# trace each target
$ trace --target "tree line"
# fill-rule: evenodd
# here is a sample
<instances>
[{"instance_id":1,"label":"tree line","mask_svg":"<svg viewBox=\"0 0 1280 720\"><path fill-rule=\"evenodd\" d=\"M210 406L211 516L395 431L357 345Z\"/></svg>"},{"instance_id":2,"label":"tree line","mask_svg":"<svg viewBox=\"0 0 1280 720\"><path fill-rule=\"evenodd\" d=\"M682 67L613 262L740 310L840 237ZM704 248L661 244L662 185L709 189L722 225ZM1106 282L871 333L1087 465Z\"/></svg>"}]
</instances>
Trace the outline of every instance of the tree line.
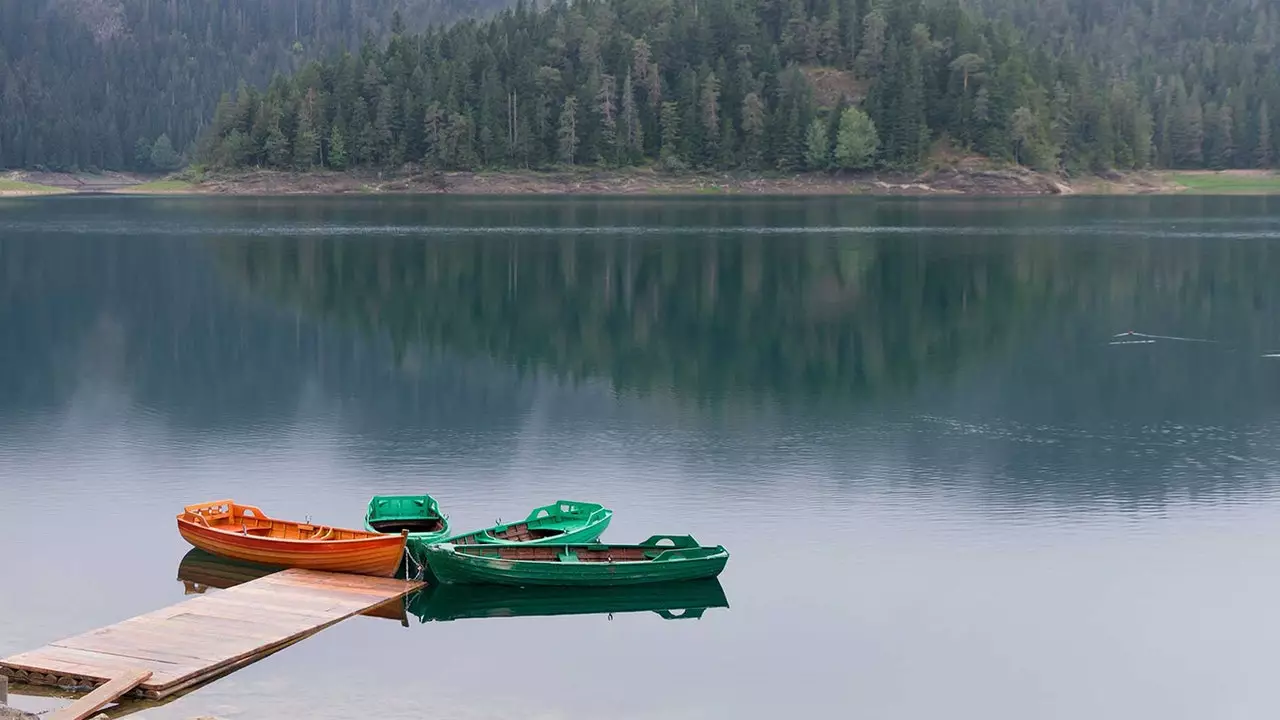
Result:
<instances>
[{"instance_id":1,"label":"tree line","mask_svg":"<svg viewBox=\"0 0 1280 720\"><path fill-rule=\"evenodd\" d=\"M919 167L939 146L1051 170L1092 171L1149 167L1272 167L1280 74L1275 72L1280 12L1251 0L1163 0L695 0L527 0L491 16L510 0L128 0L0 3L0 167L94 168L167 170L193 160L229 167L338 168L420 162L439 168L547 167L555 164L764 169Z\"/></svg>"},{"instance_id":2,"label":"tree line","mask_svg":"<svg viewBox=\"0 0 1280 720\"><path fill-rule=\"evenodd\" d=\"M940 137L985 155L1049 167L1070 149L1066 137L1055 137L1053 85L1060 64L1030 51L1011 26L992 23L963 8L958 1L881 3L870 0L585 0L539 8L522 1L488 21L466 21L420 34L394 33L388 42L310 64L291 77L278 76L262 91L246 84L223 98L196 157L218 166L287 168L393 166L412 161L447 169L565 165L623 166L655 162L666 168L808 169L917 166Z\"/></svg>"},{"instance_id":3,"label":"tree line","mask_svg":"<svg viewBox=\"0 0 1280 720\"><path fill-rule=\"evenodd\" d=\"M0 3L0 168L101 169L166 170L190 157L195 141L213 115L220 94L241 82L264 84L276 73L294 73L309 60L388 35L394 10L399 9L406 26L416 29L496 9L504 0L132 0L13 0ZM162 146L153 165L151 152L159 141Z\"/></svg>"}]
</instances>

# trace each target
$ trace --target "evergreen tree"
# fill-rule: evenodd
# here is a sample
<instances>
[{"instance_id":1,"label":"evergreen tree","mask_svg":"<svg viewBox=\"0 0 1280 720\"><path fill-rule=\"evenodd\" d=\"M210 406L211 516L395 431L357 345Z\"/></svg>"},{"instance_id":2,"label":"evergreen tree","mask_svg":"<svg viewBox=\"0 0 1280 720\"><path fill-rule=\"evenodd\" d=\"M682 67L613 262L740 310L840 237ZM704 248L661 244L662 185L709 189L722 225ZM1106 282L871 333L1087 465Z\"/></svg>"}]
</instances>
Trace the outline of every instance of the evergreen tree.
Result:
<instances>
[{"instance_id":1,"label":"evergreen tree","mask_svg":"<svg viewBox=\"0 0 1280 720\"><path fill-rule=\"evenodd\" d=\"M681 137L680 127L681 123L678 103L674 101L667 101L662 104L661 115L661 149L660 153L663 159L669 161L680 156L679 148Z\"/></svg>"},{"instance_id":2,"label":"evergreen tree","mask_svg":"<svg viewBox=\"0 0 1280 720\"><path fill-rule=\"evenodd\" d=\"M763 150L765 135L765 118L764 103L757 93L751 92L744 97L741 112L741 122L744 138L744 159L749 168L758 168L763 160Z\"/></svg>"},{"instance_id":3,"label":"evergreen tree","mask_svg":"<svg viewBox=\"0 0 1280 720\"><path fill-rule=\"evenodd\" d=\"M293 164L299 169L304 170L312 168L320 162L320 140L310 111L299 112L297 129L293 147Z\"/></svg>"},{"instance_id":4,"label":"evergreen tree","mask_svg":"<svg viewBox=\"0 0 1280 720\"><path fill-rule=\"evenodd\" d=\"M151 160L153 144L144 137L138 137L135 143L133 167L142 170L152 169Z\"/></svg>"},{"instance_id":5,"label":"evergreen tree","mask_svg":"<svg viewBox=\"0 0 1280 720\"><path fill-rule=\"evenodd\" d=\"M279 169L288 168L292 152L289 143L277 121L270 128L264 148L268 166Z\"/></svg>"},{"instance_id":6,"label":"evergreen tree","mask_svg":"<svg viewBox=\"0 0 1280 720\"><path fill-rule=\"evenodd\" d=\"M348 163L348 159L345 134L339 124L334 124L331 128L329 140L328 161L328 166L334 169L341 170L346 168Z\"/></svg>"},{"instance_id":7,"label":"evergreen tree","mask_svg":"<svg viewBox=\"0 0 1280 720\"><path fill-rule=\"evenodd\" d=\"M173 148L170 138L163 132L157 139L151 150L150 157L150 164L154 169L165 172L176 170L181 166L182 160Z\"/></svg>"},{"instance_id":8,"label":"evergreen tree","mask_svg":"<svg viewBox=\"0 0 1280 720\"><path fill-rule=\"evenodd\" d=\"M810 170L820 170L827 169L831 162L831 149L826 124L820 118L814 118L810 124L806 137L805 163Z\"/></svg>"},{"instance_id":9,"label":"evergreen tree","mask_svg":"<svg viewBox=\"0 0 1280 720\"><path fill-rule=\"evenodd\" d=\"M841 115L835 150L835 163L843 169L869 169L874 161L879 141L874 123L866 113L857 108L846 108Z\"/></svg>"},{"instance_id":10,"label":"evergreen tree","mask_svg":"<svg viewBox=\"0 0 1280 720\"><path fill-rule=\"evenodd\" d=\"M1268 168L1272 166L1273 159L1271 143L1271 128L1267 103L1263 100L1258 110L1258 120L1257 141L1254 158L1254 162L1257 168Z\"/></svg>"},{"instance_id":11,"label":"evergreen tree","mask_svg":"<svg viewBox=\"0 0 1280 720\"><path fill-rule=\"evenodd\" d=\"M559 144L559 161L570 165L574 164L574 158L578 145L576 97L569 95L565 99L559 119L559 128L558 132Z\"/></svg>"},{"instance_id":12,"label":"evergreen tree","mask_svg":"<svg viewBox=\"0 0 1280 720\"><path fill-rule=\"evenodd\" d=\"M642 126L632 83L632 75L628 73L624 81L622 101L622 112L624 143L628 163L632 163L644 154L644 131Z\"/></svg>"}]
</instances>

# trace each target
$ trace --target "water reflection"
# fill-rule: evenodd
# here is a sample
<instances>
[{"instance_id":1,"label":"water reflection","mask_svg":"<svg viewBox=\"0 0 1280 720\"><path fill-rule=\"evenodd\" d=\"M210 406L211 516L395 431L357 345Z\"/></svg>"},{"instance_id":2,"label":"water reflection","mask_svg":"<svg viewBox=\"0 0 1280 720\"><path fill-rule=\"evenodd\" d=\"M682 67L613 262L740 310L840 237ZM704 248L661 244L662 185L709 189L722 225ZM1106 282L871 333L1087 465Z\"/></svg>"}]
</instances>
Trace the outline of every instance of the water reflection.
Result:
<instances>
[{"instance_id":1,"label":"water reflection","mask_svg":"<svg viewBox=\"0 0 1280 720\"><path fill-rule=\"evenodd\" d=\"M712 579L611 588L599 587L580 588L538 587L519 588L463 585L428 586L422 590L363 612L364 616L394 620L408 626L407 616L412 615L421 623L450 621L464 619L572 615L606 615L651 612L665 620L700 619L708 609L730 607L719 579ZM176 574L186 595L203 594L212 589L226 589L278 572L281 568L224 558L193 548L181 560Z\"/></svg>"},{"instance_id":2,"label":"water reflection","mask_svg":"<svg viewBox=\"0 0 1280 720\"><path fill-rule=\"evenodd\" d=\"M5 579L23 592L0 592L0 654L15 653L180 600L171 569L190 549L172 529L174 510L213 493L352 525L372 494L431 491L462 526L479 527L551 497L582 497L618 508L618 536L643 539L654 526L715 536L739 557L722 575L734 612L709 585L706 597L558 599L423 594L313 637L301 650L253 665L154 715L159 720L250 715L419 718L423 696L451 717L508 717L538 706L550 717L585 717L605 706L620 717L936 716L973 706L989 717L1212 716L1228 703L1256 716L1276 704L1261 696L1280 629L1272 619L1280 463L1280 347L1280 199L1176 198L1029 201L689 200L88 200L0 205L0 532ZM493 647L540 647L547 657L507 675L422 673L423 636L396 625L432 622L430 649L460 667L492 665ZM178 573L193 594L254 576L188 555ZM616 678L637 676L662 689L617 703ZM1110 343L1124 331L1212 342ZM439 619L528 613L535 621L439 623ZM660 605L707 605L703 623L657 622L690 614ZM128 558L130 581L96 558ZM111 587L85 603L84 587Z\"/></svg>"},{"instance_id":3,"label":"water reflection","mask_svg":"<svg viewBox=\"0 0 1280 720\"><path fill-rule=\"evenodd\" d=\"M929 377L947 377L1007 342L1022 318L1044 306L1047 286L1034 280L1039 271L1012 254L971 241L939 249L897 239L849 240L834 235L775 241L739 232L701 241L642 234L583 239L551 233L515 238L478 237L462 242L440 242L429 233L413 238L219 238L216 251L229 277L274 303L387 340L400 352L411 347L448 350L499 359L517 368L542 368L567 378L603 378L623 391L672 390L685 398L716 400L745 393L784 402L824 400L836 403L910 390Z\"/></svg>"},{"instance_id":4,"label":"water reflection","mask_svg":"<svg viewBox=\"0 0 1280 720\"><path fill-rule=\"evenodd\" d=\"M377 466L406 454L439 462L530 453L532 434L583 448L646 434L643 443L711 477L751 456L764 462L739 473L748 484L798 458L842 487L955 490L999 507L1159 507L1180 495L1206 500L1270 491L1280 466L1276 437L1280 336L1280 256L1273 198L1147 199L1065 202L607 201L506 199L67 203L49 228L21 207L0 220L30 228L0 242L0 416L41 435L47 417L164 427L166 433L212 441L208 451L264 439L282 427L345 438L347 451ZM1111 345L1126 330L1161 337L1144 344ZM697 436L654 429L702 427ZM616 393L652 402L620 402Z\"/></svg>"}]
</instances>

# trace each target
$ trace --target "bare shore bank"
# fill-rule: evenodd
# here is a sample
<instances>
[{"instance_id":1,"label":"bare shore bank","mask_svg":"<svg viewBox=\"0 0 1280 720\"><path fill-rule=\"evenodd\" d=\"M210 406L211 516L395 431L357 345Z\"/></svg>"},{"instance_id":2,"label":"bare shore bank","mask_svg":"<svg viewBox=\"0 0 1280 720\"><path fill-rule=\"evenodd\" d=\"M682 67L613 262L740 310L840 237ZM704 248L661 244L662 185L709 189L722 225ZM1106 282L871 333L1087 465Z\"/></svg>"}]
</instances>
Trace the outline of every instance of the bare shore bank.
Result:
<instances>
[{"instance_id":1,"label":"bare shore bank","mask_svg":"<svg viewBox=\"0 0 1280 720\"><path fill-rule=\"evenodd\" d=\"M1069 177L1017 168L951 166L914 173L818 173L766 174L712 172L671 174L643 168L620 170L578 169L543 171L443 172L409 165L395 171L373 170L295 172L271 170L249 170L231 173L189 171L166 177L119 173L65 173L14 171L0 177L0 197L77 193L256 196L382 194L539 195L651 195L984 196L1005 197L1071 195L1216 194L1280 194L1280 174L1270 171L1238 170L1214 171L1154 171Z\"/></svg>"}]
</instances>

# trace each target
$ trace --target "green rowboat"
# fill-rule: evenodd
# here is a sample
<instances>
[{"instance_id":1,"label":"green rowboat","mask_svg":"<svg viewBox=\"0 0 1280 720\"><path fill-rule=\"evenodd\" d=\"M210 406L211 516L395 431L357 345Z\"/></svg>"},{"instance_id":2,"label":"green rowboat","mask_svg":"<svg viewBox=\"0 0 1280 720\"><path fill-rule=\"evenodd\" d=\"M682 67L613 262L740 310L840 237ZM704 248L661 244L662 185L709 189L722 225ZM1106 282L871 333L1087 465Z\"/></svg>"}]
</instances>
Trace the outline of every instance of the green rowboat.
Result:
<instances>
[{"instance_id":1,"label":"green rowboat","mask_svg":"<svg viewBox=\"0 0 1280 720\"><path fill-rule=\"evenodd\" d=\"M419 565L423 563L423 548L427 545L444 539L449 536L450 528L447 516L441 513L437 502L431 495L415 495L374 496L368 503L364 523L366 529L374 532L398 534L403 530L409 530L407 546L408 551Z\"/></svg>"},{"instance_id":2,"label":"green rowboat","mask_svg":"<svg viewBox=\"0 0 1280 720\"><path fill-rule=\"evenodd\" d=\"M500 524L487 528L445 538L438 541L458 545L493 544L510 545L536 545L574 543L586 543L594 541L605 531L611 520L613 511L599 504L565 500L560 500L553 504L533 509L524 520L509 524Z\"/></svg>"},{"instance_id":3,"label":"green rowboat","mask_svg":"<svg viewBox=\"0 0 1280 720\"><path fill-rule=\"evenodd\" d=\"M727 563L729 552L722 546L700 546L693 537L656 535L637 545L595 543L531 545L504 545L492 544L458 545L446 542L426 546L426 565L429 573L437 582L448 584L491 584L515 586L617 586L692 580L718 576Z\"/></svg>"},{"instance_id":4,"label":"green rowboat","mask_svg":"<svg viewBox=\"0 0 1280 720\"><path fill-rule=\"evenodd\" d=\"M542 587L513 588L489 585L431 585L412 596L407 603L407 611L423 623L434 621L441 622L475 618L551 616L652 612L667 620L699 618L709 608L729 608L723 588L716 578L695 581L616 587L586 587L582 588Z\"/></svg>"}]
</instances>

